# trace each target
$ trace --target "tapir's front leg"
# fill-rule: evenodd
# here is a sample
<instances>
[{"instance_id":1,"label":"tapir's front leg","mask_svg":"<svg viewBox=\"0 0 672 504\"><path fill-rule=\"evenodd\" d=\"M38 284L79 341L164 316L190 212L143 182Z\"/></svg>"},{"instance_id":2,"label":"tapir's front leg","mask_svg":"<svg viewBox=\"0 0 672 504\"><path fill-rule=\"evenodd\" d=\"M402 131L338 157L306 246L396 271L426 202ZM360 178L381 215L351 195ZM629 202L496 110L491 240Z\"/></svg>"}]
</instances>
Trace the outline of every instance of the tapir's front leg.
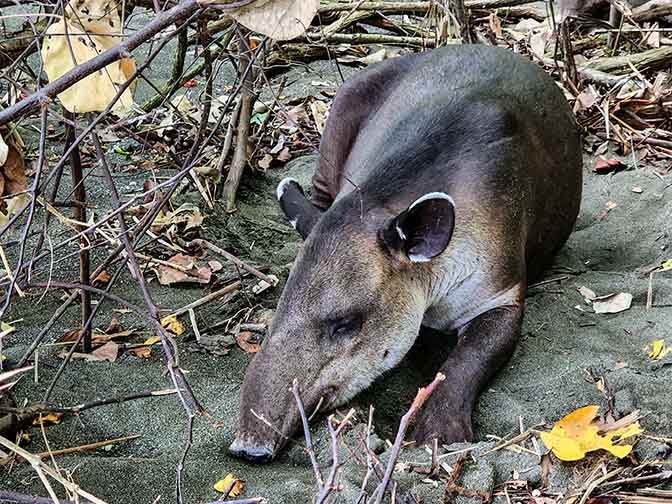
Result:
<instances>
[{"instance_id":1,"label":"tapir's front leg","mask_svg":"<svg viewBox=\"0 0 672 504\"><path fill-rule=\"evenodd\" d=\"M448 443L472 440L473 434L471 417L474 404L479 392L489 379L507 360L513 352L520 333L523 313L523 300L519 304L503 306L487 311L474 319L459 330L458 343L440 370L446 376L446 380L435 391L418 415L414 439L419 443L429 442L436 438L442 443Z\"/></svg>"}]
</instances>

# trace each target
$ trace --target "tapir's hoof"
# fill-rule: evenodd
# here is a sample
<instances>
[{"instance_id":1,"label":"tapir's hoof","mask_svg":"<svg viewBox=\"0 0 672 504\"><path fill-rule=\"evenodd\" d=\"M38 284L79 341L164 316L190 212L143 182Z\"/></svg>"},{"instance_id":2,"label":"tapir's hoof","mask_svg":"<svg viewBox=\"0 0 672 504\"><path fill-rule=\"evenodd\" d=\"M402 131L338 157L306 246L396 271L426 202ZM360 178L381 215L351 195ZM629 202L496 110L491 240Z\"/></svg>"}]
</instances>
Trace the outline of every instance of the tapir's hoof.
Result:
<instances>
[{"instance_id":1,"label":"tapir's hoof","mask_svg":"<svg viewBox=\"0 0 672 504\"><path fill-rule=\"evenodd\" d=\"M229 448L229 452L234 456L255 463L266 463L273 459L274 453L272 449L268 447L251 441L244 438L237 437Z\"/></svg>"},{"instance_id":2,"label":"tapir's hoof","mask_svg":"<svg viewBox=\"0 0 672 504\"><path fill-rule=\"evenodd\" d=\"M471 442L473 439L473 432L470 418L448 417L437 415L426 414L419 418L414 432L413 437L417 445L427 444L431 443L434 439L438 439L440 444L449 444L457 442Z\"/></svg>"}]
</instances>

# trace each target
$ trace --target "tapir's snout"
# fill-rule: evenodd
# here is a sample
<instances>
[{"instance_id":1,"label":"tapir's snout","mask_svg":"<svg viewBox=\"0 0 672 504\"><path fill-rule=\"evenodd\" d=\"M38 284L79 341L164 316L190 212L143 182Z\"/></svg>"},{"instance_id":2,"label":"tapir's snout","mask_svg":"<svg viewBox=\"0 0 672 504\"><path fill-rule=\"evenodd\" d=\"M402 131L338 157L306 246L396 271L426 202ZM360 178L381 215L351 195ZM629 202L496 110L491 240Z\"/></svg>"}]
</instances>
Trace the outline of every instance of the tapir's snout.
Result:
<instances>
[{"instance_id":1,"label":"tapir's snout","mask_svg":"<svg viewBox=\"0 0 672 504\"><path fill-rule=\"evenodd\" d=\"M238 434L229 448L229 451L234 457L241 458L253 463L263 464L271 461L275 454L274 450L270 445L258 442L254 440L249 436Z\"/></svg>"}]
</instances>

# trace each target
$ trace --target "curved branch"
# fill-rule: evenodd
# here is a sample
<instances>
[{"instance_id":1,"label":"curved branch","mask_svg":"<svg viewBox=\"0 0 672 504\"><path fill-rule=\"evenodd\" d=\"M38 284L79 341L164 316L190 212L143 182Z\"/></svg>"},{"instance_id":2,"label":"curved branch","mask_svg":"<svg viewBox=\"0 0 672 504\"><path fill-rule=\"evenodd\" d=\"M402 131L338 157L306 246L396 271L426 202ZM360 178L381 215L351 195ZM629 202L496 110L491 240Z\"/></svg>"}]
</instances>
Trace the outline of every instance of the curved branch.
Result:
<instances>
[{"instance_id":1,"label":"curved branch","mask_svg":"<svg viewBox=\"0 0 672 504\"><path fill-rule=\"evenodd\" d=\"M40 103L47 102L87 76L99 70L116 61L128 56L135 49L161 31L171 25L178 24L201 9L197 0L185 0L171 9L158 14L150 23L130 37L116 46L102 53L98 56L74 68L56 80L7 109L0 112L0 125L5 124L39 107Z\"/></svg>"}]
</instances>

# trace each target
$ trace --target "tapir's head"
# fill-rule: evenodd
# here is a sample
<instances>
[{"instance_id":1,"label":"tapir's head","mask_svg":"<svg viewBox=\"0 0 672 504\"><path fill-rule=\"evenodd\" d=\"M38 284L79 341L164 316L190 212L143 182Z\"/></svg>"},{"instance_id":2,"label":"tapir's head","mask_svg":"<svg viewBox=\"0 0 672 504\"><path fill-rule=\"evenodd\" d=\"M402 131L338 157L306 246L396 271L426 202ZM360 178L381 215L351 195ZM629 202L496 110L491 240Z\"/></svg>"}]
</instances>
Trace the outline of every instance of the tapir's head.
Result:
<instances>
[{"instance_id":1,"label":"tapir's head","mask_svg":"<svg viewBox=\"0 0 672 504\"><path fill-rule=\"evenodd\" d=\"M433 258L442 253L450 241L454 222L454 207L451 199L445 193L430 193L420 197L409 206L394 210L370 204L356 191L341 199L323 213L307 200L298 184L290 179L284 179L278 187L278 196L282 208L289 220L305 240L283 292L268 337L248 368L242 390L238 433L229 450L235 455L259 462L271 460L299 427L301 418L291 390L293 379L298 380L307 416L318 408L323 411L340 405L368 386L376 378L399 363L416 339L427 304Z\"/></svg>"}]
</instances>

